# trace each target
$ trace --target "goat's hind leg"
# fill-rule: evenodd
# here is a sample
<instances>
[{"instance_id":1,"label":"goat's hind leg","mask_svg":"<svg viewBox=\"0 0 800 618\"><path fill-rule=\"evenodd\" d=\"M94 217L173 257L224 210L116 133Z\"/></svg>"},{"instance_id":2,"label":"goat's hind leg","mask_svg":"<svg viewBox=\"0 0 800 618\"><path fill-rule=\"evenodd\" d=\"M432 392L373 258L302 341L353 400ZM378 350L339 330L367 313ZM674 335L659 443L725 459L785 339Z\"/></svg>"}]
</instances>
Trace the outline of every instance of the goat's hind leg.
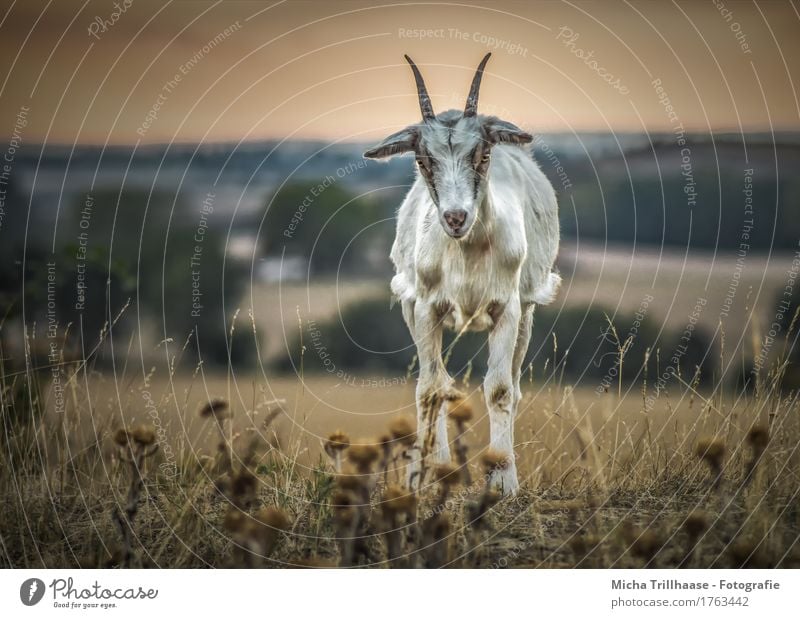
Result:
<instances>
[{"instance_id":1,"label":"goat's hind leg","mask_svg":"<svg viewBox=\"0 0 800 618\"><path fill-rule=\"evenodd\" d=\"M512 364L512 379L514 387L514 396L513 411L515 418L522 397L521 384L522 365L526 356L532 332L533 316L533 309L534 305L531 303L522 303L521 310L522 315L520 320Z\"/></svg>"}]
</instances>

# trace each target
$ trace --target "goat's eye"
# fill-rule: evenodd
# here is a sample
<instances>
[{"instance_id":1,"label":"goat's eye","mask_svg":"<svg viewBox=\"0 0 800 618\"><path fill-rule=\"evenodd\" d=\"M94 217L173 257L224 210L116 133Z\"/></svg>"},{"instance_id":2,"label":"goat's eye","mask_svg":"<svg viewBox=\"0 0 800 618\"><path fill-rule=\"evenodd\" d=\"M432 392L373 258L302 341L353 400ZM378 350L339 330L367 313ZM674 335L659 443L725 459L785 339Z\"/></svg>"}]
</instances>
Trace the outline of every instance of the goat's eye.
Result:
<instances>
[{"instance_id":1,"label":"goat's eye","mask_svg":"<svg viewBox=\"0 0 800 618\"><path fill-rule=\"evenodd\" d=\"M484 164L485 164L489 163L491 156L489 152L485 153L484 153L481 159L481 163Z\"/></svg>"}]
</instances>

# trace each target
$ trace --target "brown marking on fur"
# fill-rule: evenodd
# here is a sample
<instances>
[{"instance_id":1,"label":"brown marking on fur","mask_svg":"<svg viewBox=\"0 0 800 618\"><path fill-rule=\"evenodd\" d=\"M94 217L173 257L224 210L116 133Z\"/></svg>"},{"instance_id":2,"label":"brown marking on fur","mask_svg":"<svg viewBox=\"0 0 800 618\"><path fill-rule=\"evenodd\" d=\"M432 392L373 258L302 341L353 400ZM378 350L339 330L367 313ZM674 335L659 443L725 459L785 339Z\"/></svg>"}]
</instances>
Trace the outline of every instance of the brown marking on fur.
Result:
<instances>
[{"instance_id":1,"label":"brown marking on fur","mask_svg":"<svg viewBox=\"0 0 800 618\"><path fill-rule=\"evenodd\" d=\"M510 389L507 385L501 384L496 386L495 386L491 393L490 400L493 404L503 407L510 405Z\"/></svg>"},{"instance_id":2,"label":"brown marking on fur","mask_svg":"<svg viewBox=\"0 0 800 618\"><path fill-rule=\"evenodd\" d=\"M440 268L432 268L434 269L418 270L417 273L418 279L424 290L428 291L437 287L441 280L442 274Z\"/></svg>"},{"instance_id":3,"label":"brown marking on fur","mask_svg":"<svg viewBox=\"0 0 800 618\"><path fill-rule=\"evenodd\" d=\"M497 324L503 313L505 309L505 305L499 301L493 301L489 303L487 308L487 312L490 317L495 325Z\"/></svg>"},{"instance_id":4,"label":"brown marking on fur","mask_svg":"<svg viewBox=\"0 0 800 618\"><path fill-rule=\"evenodd\" d=\"M486 254L491 253L492 247L490 240L486 238L477 246L477 250L481 253Z\"/></svg>"},{"instance_id":5,"label":"brown marking on fur","mask_svg":"<svg viewBox=\"0 0 800 618\"><path fill-rule=\"evenodd\" d=\"M453 310L453 304L449 301L443 300L435 304L434 309L437 319L440 320L447 315Z\"/></svg>"}]
</instances>

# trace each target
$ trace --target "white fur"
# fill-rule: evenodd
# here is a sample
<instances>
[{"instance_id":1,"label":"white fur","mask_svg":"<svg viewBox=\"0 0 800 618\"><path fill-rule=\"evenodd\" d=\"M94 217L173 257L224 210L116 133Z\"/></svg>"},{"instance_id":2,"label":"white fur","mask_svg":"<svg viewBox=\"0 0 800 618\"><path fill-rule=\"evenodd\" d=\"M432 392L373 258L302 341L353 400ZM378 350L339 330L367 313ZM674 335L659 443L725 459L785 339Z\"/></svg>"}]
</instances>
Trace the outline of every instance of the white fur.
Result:
<instances>
[{"instance_id":1,"label":"white fur","mask_svg":"<svg viewBox=\"0 0 800 618\"><path fill-rule=\"evenodd\" d=\"M553 301L562 279L552 271L560 240L556 193L526 147L504 144L493 145L485 185L474 199L470 187L464 187L461 179L469 173L461 168L464 155L481 136L473 132L484 117L465 119L445 128L425 127L425 145L440 164L436 185L439 192L439 205L435 204L425 180L419 175L399 209L396 236L390 256L397 270L390 287L401 302L403 314L417 347L420 366L417 394L419 445L423 444L429 428L435 432L433 460L449 460L445 404L436 413L437 419L426 419L423 403L433 394L455 396L453 382L442 362L442 328L489 331L489 367L483 386L490 417L491 447L508 456L509 469L495 472L489 481L507 493L515 493L519 487L514 460L513 424L521 394L519 383L521 367L529 343L534 303L546 304ZM469 214L469 230L464 238L454 239L445 231L440 214L451 207L464 208ZM412 466L412 474L419 469L419 461Z\"/></svg>"}]
</instances>

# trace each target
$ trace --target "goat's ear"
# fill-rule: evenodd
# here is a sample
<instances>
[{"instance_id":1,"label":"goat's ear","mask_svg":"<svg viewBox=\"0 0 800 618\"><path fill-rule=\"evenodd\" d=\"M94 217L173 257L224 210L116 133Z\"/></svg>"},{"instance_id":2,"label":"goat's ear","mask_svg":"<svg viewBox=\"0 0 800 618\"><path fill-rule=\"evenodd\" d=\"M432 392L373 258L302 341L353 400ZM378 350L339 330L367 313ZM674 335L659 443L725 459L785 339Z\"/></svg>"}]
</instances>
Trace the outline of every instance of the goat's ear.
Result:
<instances>
[{"instance_id":1,"label":"goat's ear","mask_svg":"<svg viewBox=\"0 0 800 618\"><path fill-rule=\"evenodd\" d=\"M489 117L483 121L483 127L488 141L493 144L498 144L503 143L520 145L529 143L533 141L533 136L511 123L494 117Z\"/></svg>"},{"instance_id":2,"label":"goat's ear","mask_svg":"<svg viewBox=\"0 0 800 618\"><path fill-rule=\"evenodd\" d=\"M389 157L411 151L413 151L418 139L418 131L416 127L411 126L389 136L376 146L366 151L363 155L365 158L378 159Z\"/></svg>"}]
</instances>

